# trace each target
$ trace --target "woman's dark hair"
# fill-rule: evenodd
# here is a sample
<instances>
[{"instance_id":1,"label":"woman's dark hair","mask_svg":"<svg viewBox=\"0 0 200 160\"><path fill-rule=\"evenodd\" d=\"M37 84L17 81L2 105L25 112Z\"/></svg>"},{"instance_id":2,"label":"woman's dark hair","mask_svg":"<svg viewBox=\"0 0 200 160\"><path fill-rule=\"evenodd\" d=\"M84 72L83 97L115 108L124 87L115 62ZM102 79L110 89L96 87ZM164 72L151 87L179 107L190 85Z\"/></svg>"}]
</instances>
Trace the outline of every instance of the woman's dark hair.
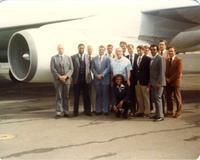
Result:
<instances>
[{"instance_id":1,"label":"woman's dark hair","mask_svg":"<svg viewBox=\"0 0 200 160\"><path fill-rule=\"evenodd\" d=\"M124 76L120 74L118 74L114 76L112 80L113 81L113 85L116 86L117 84L116 85L116 80L119 76L122 80L122 84L126 84L124 83L126 82Z\"/></svg>"}]
</instances>

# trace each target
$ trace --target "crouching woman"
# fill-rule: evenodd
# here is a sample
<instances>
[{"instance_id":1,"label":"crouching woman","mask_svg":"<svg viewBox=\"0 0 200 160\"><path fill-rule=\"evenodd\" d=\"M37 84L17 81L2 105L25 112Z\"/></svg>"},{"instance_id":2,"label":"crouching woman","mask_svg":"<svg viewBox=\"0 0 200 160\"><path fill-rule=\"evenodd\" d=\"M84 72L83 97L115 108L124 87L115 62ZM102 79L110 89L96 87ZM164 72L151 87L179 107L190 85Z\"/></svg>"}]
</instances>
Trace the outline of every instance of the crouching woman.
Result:
<instances>
[{"instance_id":1,"label":"crouching woman","mask_svg":"<svg viewBox=\"0 0 200 160\"><path fill-rule=\"evenodd\" d=\"M121 116L126 119L128 118L128 111L130 106L129 97L129 88L126 82L124 77L123 76L123 75L118 74L113 77L113 97L114 95L113 99L114 101L113 105L114 103L113 110L115 111L116 117L121 117Z\"/></svg>"}]
</instances>

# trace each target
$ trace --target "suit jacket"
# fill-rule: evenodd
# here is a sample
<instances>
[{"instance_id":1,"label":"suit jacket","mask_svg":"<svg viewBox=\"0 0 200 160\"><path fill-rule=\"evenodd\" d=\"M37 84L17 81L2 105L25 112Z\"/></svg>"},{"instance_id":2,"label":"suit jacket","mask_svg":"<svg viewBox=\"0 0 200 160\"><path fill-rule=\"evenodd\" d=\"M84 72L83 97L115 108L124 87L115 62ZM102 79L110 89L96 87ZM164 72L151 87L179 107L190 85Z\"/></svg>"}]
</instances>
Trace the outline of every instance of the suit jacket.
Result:
<instances>
[{"instance_id":1,"label":"suit jacket","mask_svg":"<svg viewBox=\"0 0 200 160\"><path fill-rule=\"evenodd\" d=\"M181 83L182 69L182 60L176 56L175 57L174 61L173 59L171 66L170 64L170 60L169 57L166 61L166 78L170 79L169 80L169 84L168 85L176 87L180 87Z\"/></svg>"},{"instance_id":2,"label":"suit jacket","mask_svg":"<svg viewBox=\"0 0 200 160\"><path fill-rule=\"evenodd\" d=\"M72 60L74 68L74 71L72 76L73 80L73 83L76 84L77 84L79 76L80 66L79 55L78 53L72 56ZM90 67L89 56L85 54L84 53L85 65L85 80L87 84L91 83L92 79L91 71Z\"/></svg>"},{"instance_id":3,"label":"suit jacket","mask_svg":"<svg viewBox=\"0 0 200 160\"><path fill-rule=\"evenodd\" d=\"M147 85L149 84L150 74L150 66L151 58L145 55L144 55L141 60L139 67L138 66L137 61L139 57L139 56L136 57L134 65L133 76L133 82L132 82L135 86L137 83L137 81L139 81L141 85Z\"/></svg>"},{"instance_id":4,"label":"suit jacket","mask_svg":"<svg viewBox=\"0 0 200 160\"><path fill-rule=\"evenodd\" d=\"M132 67L130 80L132 83L133 85L134 83L133 84L134 79L134 71L135 69L134 64L138 62L136 60L138 56L138 54L134 54L135 56L134 55L134 60L132 64ZM125 56L129 59L129 57L130 55Z\"/></svg>"},{"instance_id":5,"label":"suit jacket","mask_svg":"<svg viewBox=\"0 0 200 160\"><path fill-rule=\"evenodd\" d=\"M130 88L126 85L121 85L123 86L118 87L120 86L113 86L113 97L114 95L113 100L114 105L118 105L118 103L122 100L127 103L129 102L130 98Z\"/></svg>"},{"instance_id":6,"label":"suit jacket","mask_svg":"<svg viewBox=\"0 0 200 160\"><path fill-rule=\"evenodd\" d=\"M59 82L59 78L58 78L61 74L61 73L63 74L68 76L69 77L66 81L67 84L70 84L71 83L71 79L74 69L73 64L71 59L72 58L66 55L63 55L63 59L64 63L62 64L61 63L61 60L59 55L58 54L54 56L51 59L50 66L51 72L53 76L54 80L55 83ZM62 73L62 69L60 65L63 65L64 71L64 73Z\"/></svg>"},{"instance_id":7,"label":"suit jacket","mask_svg":"<svg viewBox=\"0 0 200 160\"><path fill-rule=\"evenodd\" d=\"M165 72L166 70L166 62L165 58L164 58L158 54L158 56L157 54L154 58L153 56L150 64L150 83L152 86L156 86L158 84L162 85L160 86L165 86L166 84Z\"/></svg>"},{"instance_id":8,"label":"suit jacket","mask_svg":"<svg viewBox=\"0 0 200 160\"><path fill-rule=\"evenodd\" d=\"M94 75L94 79L96 84L101 83L106 85L110 84L110 58L107 56L103 56L103 58L101 62L101 67L99 64L100 59L99 56L96 56L92 61L92 71ZM104 78L101 80L99 80L95 77L100 74L102 74Z\"/></svg>"}]
</instances>

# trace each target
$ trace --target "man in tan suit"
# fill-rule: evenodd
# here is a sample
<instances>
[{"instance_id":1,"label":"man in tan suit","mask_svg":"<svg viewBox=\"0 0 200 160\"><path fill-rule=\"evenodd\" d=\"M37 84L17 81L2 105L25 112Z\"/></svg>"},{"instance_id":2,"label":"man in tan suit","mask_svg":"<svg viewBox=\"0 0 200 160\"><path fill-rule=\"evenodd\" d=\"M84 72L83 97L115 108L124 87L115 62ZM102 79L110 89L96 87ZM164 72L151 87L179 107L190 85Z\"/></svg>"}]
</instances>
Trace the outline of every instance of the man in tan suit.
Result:
<instances>
[{"instance_id":1,"label":"man in tan suit","mask_svg":"<svg viewBox=\"0 0 200 160\"><path fill-rule=\"evenodd\" d=\"M169 56L166 61L166 77L167 85L166 89L167 95L166 93L167 103L167 114L168 116L172 116L175 118L179 117L181 113L182 109L182 99L180 89L182 73L182 60L176 56L176 51L174 47L169 47L168 52L168 56ZM177 107L176 112L173 116L173 96Z\"/></svg>"}]
</instances>

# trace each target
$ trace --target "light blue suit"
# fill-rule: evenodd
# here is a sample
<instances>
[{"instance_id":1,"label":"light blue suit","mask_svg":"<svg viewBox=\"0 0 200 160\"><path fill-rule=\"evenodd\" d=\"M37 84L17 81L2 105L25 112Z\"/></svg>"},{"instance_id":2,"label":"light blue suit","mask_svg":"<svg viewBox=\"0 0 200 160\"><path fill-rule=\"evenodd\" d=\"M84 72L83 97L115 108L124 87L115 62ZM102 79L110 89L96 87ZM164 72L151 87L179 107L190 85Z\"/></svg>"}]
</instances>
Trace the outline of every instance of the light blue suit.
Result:
<instances>
[{"instance_id":1,"label":"light blue suit","mask_svg":"<svg viewBox=\"0 0 200 160\"><path fill-rule=\"evenodd\" d=\"M94 79L96 92L96 112L98 113L105 112L103 113L108 113L109 111L109 93L110 75L110 60L107 56L103 56L102 59L103 60L100 60L100 56L96 56L92 61L92 63L91 68L94 75ZM101 80L97 79L98 74L99 75L101 74L103 75L103 79Z\"/></svg>"}]
</instances>

